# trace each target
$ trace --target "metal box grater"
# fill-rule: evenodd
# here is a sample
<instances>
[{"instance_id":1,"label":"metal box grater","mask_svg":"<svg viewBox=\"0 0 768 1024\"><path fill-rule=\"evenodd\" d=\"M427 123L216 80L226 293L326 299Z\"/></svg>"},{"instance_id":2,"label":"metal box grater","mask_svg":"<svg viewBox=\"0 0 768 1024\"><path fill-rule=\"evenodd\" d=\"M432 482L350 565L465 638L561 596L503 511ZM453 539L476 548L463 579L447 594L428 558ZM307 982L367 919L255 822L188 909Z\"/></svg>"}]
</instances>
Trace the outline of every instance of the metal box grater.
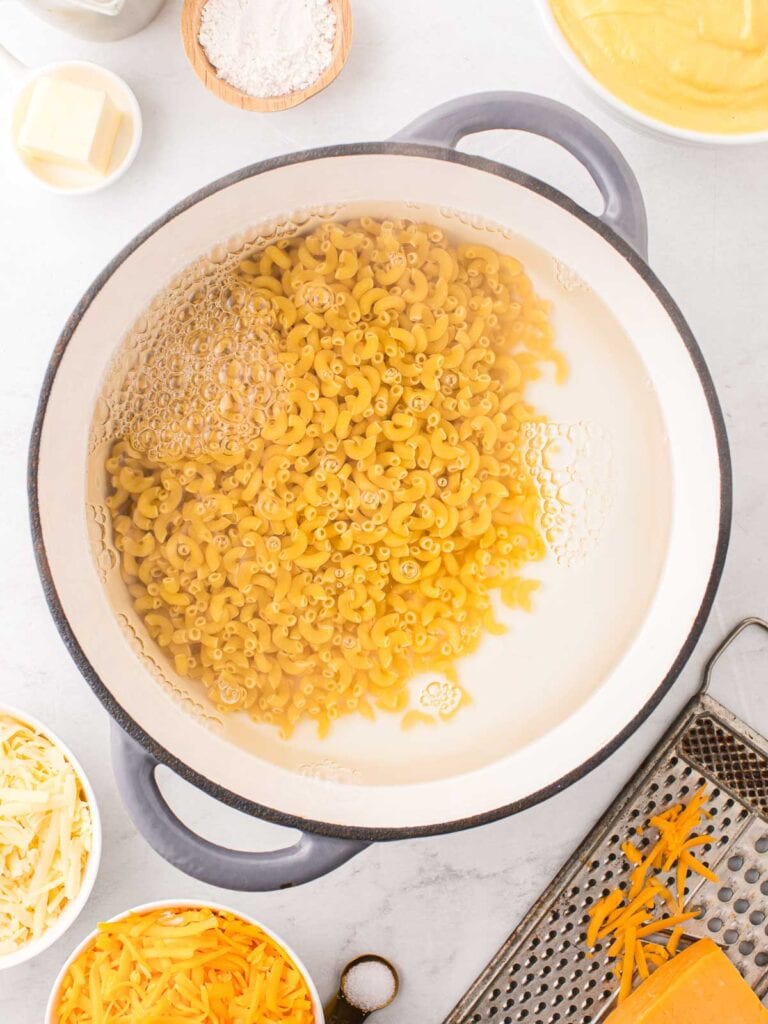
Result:
<instances>
[{"instance_id":1,"label":"metal box grater","mask_svg":"<svg viewBox=\"0 0 768 1024\"><path fill-rule=\"evenodd\" d=\"M750 617L737 626L709 660L702 687L642 767L447 1018L445 1024L597 1024L614 1008L617 986L608 959L597 954L588 958L585 940L589 908L608 893L629 868L619 844L630 836L641 849L652 840L636 838L636 829L670 804L686 801L703 782L710 786L708 809L713 816L704 830L715 837L711 845L699 849L700 858L720 876L719 885L689 874L689 907L702 910L699 917L685 924L691 938L708 936L721 945L761 999L768 990L768 817L768 742L707 693L714 664L740 633L753 624L768 630L768 622Z\"/></svg>"}]
</instances>

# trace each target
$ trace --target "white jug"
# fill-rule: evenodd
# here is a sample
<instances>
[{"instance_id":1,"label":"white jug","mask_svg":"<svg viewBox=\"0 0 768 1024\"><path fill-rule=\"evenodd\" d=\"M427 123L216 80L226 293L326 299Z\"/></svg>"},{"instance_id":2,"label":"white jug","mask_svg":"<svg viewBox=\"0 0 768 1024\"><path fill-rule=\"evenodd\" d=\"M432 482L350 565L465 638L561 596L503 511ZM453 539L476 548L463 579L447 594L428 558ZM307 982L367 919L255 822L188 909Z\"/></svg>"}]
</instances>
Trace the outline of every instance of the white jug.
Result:
<instances>
[{"instance_id":1,"label":"white jug","mask_svg":"<svg viewBox=\"0 0 768 1024\"><path fill-rule=\"evenodd\" d=\"M38 16L56 27L80 38L101 42L117 40L136 33L150 22L160 10L166 0L20 0Z\"/></svg>"}]
</instances>

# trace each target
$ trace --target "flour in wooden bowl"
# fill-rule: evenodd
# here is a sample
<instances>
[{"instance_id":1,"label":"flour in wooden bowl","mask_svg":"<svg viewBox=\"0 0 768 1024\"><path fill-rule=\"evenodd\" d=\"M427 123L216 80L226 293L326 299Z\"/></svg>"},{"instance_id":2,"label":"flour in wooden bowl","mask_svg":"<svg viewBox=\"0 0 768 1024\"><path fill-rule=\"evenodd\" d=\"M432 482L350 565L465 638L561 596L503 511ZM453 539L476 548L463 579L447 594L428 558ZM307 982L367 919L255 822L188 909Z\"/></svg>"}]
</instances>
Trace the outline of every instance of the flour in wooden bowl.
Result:
<instances>
[{"instance_id":1,"label":"flour in wooden bowl","mask_svg":"<svg viewBox=\"0 0 768 1024\"><path fill-rule=\"evenodd\" d=\"M219 77L246 94L256 97L274 97L309 88L331 65L336 28L336 16L328 0L208 0L202 12L199 41Z\"/></svg>"}]
</instances>

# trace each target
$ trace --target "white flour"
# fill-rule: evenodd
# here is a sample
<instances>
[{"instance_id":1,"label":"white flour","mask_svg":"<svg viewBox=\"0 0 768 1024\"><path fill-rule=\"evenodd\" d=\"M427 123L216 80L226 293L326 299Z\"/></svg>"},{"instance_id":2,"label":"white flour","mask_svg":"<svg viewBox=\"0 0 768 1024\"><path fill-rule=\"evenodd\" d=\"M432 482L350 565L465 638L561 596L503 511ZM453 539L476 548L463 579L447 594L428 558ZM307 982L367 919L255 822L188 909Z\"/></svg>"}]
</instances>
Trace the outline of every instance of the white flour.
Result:
<instances>
[{"instance_id":1,"label":"white flour","mask_svg":"<svg viewBox=\"0 0 768 1024\"><path fill-rule=\"evenodd\" d=\"M271 97L306 88L315 82L331 63L336 27L336 16L328 0L208 0L202 12L199 40L220 77L242 91L256 97Z\"/></svg>"}]
</instances>

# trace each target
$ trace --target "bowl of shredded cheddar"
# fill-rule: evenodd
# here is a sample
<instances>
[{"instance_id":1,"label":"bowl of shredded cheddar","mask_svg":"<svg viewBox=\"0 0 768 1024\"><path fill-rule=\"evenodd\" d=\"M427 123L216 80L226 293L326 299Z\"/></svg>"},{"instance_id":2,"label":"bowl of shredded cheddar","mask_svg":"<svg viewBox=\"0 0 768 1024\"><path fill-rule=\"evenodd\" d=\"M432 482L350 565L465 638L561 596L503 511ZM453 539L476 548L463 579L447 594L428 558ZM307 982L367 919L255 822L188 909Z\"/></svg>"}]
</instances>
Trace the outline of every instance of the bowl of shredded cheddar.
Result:
<instances>
[{"instance_id":1,"label":"bowl of shredded cheddar","mask_svg":"<svg viewBox=\"0 0 768 1024\"><path fill-rule=\"evenodd\" d=\"M538 0L541 13L556 46L574 72L615 111L633 123L690 142L731 144L768 141L768 0L750 2L714 0L637 0L630 5L617 0Z\"/></svg>"},{"instance_id":2,"label":"bowl of shredded cheddar","mask_svg":"<svg viewBox=\"0 0 768 1024\"><path fill-rule=\"evenodd\" d=\"M199 1024L214 1020L222 1024L323 1024L324 1016L318 992L301 961L274 933L249 917L221 905L200 901L165 901L139 906L103 923L80 944L65 963L53 987L46 1012L46 1024L97 1024L108 1020L116 1024L135 1024L138 1020Z\"/></svg>"},{"instance_id":3,"label":"bowl of shredded cheddar","mask_svg":"<svg viewBox=\"0 0 768 1024\"><path fill-rule=\"evenodd\" d=\"M42 953L72 925L87 901L96 878L101 854L101 826L94 793L80 765L64 744L50 730L26 713L0 705L0 970L16 966Z\"/></svg>"}]
</instances>

